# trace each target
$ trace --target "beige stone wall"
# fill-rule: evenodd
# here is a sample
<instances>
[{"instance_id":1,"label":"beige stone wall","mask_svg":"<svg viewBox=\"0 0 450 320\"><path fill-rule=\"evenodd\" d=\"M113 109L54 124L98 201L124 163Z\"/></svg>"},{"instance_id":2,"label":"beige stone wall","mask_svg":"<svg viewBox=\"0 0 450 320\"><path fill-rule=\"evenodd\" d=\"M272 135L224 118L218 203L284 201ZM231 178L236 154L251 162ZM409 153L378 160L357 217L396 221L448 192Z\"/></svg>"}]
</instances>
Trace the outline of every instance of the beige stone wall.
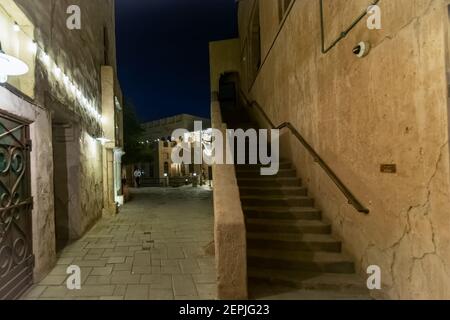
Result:
<instances>
[{"instance_id":1,"label":"beige stone wall","mask_svg":"<svg viewBox=\"0 0 450 320\"><path fill-rule=\"evenodd\" d=\"M219 92L219 83L220 75L226 72L240 72L240 67L241 45L239 39L231 39L227 40L211 42L209 46L210 70L211 92Z\"/></svg>"},{"instance_id":2,"label":"beige stone wall","mask_svg":"<svg viewBox=\"0 0 450 320\"><path fill-rule=\"evenodd\" d=\"M214 204L214 235L215 255L217 274L217 288L218 298L222 300L236 300L248 298L247 281L247 252L245 220L241 205L239 194L239 188L237 183L234 165L221 165L215 164L212 166L214 182L213 194ZM211 101L211 111L212 127L221 131L224 136L227 126L222 121L219 101Z\"/></svg>"},{"instance_id":3,"label":"beige stone wall","mask_svg":"<svg viewBox=\"0 0 450 320\"><path fill-rule=\"evenodd\" d=\"M269 14L275 1L263 0L260 4L262 38L263 64L249 95L260 103L275 124L290 120L346 184L371 211L367 216L356 212L295 139L290 142L292 157L303 180L327 219L332 221L336 236L343 239L347 250L354 256L363 275L367 265L379 265L382 269L383 294L391 298L450 298L450 228L448 120L445 39L448 23L447 0L410 0L381 1L383 30L369 31L364 20L342 41L326 55L321 53L319 1L295 1L293 8L271 50L272 43L278 30L278 21ZM327 45L367 7L369 0L325 0L325 32ZM239 19L242 46L248 32L248 18L254 1L240 2ZM371 42L373 49L365 59L355 59L351 49L362 40ZM384 174L380 172L380 164L397 164L398 174Z\"/></svg>"},{"instance_id":4,"label":"beige stone wall","mask_svg":"<svg viewBox=\"0 0 450 320\"><path fill-rule=\"evenodd\" d=\"M21 0L15 0L16 3L28 17L35 27L35 38L38 43L43 44L47 52L63 71L81 87L88 97L95 98L100 109L101 100L100 89L101 89L100 74L102 65L116 65L115 46L115 38L114 5L112 0L41 0L37 1ZM76 111L90 127L90 132L95 131L97 125L93 122L70 96L64 88L38 59L36 69L36 82L40 84L36 86L36 101L49 108L48 102L45 98L45 91L65 105L68 109ZM69 15L65 12L70 5L79 5L81 10L81 30L69 30L66 25L66 21ZM106 54L104 46L105 38L104 32L105 28L109 47ZM105 62L105 56L109 59Z\"/></svg>"},{"instance_id":5,"label":"beige stone wall","mask_svg":"<svg viewBox=\"0 0 450 320\"><path fill-rule=\"evenodd\" d=\"M71 156L80 164L72 174L79 176L79 185L68 183L73 187L79 187L79 199L76 199L80 207L78 215L69 217L79 231L74 237L83 235L97 220L101 216L103 204L103 188L102 145L94 139L102 135L102 124L91 116L68 91L66 87L40 59L39 52L29 76L35 81L31 93L24 89L21 82L11 83L22 92L32 97L40 113L32 125L35 134L34 149L37 167L32 162L32 182L38 184L35 208L39 211L33 218L33 237L35 241L36 268L35 272L37 280L51 268L55 261L53 191L52 132L52 122L67 122L79 129L79 152L72 152ZM86 97L93 100L98 112L102 114L101 77L101 65L111 65L118 98L122 100L116 72L114 6L114 0L13 0L34 28L27 29L45 51L58 66L79 88ZM70 30L66 27L67 9L71 5L79 5L81 9L81 30ZM8 0L0 0L2 4Z\"/></svg>"},{"instance_id":6,"label":"beige stone wall","mask_svg":"<svg viewBox=\"0 0 450 320\"><path fill-rule=\"evenodd\" d=\"M81 190L80 194L81 200L81 230L85 232L101 217L103 204L103 171L102 146L87 133L81 133L80 146L81 153L80 160L80 184Z\"/></svg>"},{"instance_id":7,"label":"beige stone wall","mask_svg":"<svg viewBox=\"0 0 450 320\"><path fill-rule=\"evenodd\" d=\"M103 172L103 215L110 216L116 214L116 208L114 190L114 149L119 141L116 141L115 93L114 95L115 86L114 69L110 66L102 66L101 69L102 106L103 126L104 133L103 137L110 141L105 142L103 148L103 164L102 168Z\"/></svg>"}]
</instances>

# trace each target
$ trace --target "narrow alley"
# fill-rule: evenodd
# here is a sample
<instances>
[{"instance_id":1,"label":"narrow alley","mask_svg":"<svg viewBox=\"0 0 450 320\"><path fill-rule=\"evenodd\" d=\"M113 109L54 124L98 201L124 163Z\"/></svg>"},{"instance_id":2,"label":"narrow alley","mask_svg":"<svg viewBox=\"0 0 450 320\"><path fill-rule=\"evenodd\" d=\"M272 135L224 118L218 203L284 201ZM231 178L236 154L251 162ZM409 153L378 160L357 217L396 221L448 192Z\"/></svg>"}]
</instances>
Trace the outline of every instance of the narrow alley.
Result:
<instances>
[{"instance_id":1,"label":"narrow alley","mask_svg":"<svg viewBox=\"0 0 450 320\"><path fill-rule=\"evenodd\" d=\"M210 252L213 239L213 222L212 191L201 188L183 187L174 189L148 188L133 191L133 200L120 209L120 214L112 218L103 218L80 240L65 248L58 256L57 265L46 278L36 285L25 295L25 299L59 300L64 299L127 300L216 299L216 278L213 252ZM69 265L78 265L81 269L82 282L81 290L68 290L66 284L67 275L66 270Z\"/></svg>"}]
</instances>

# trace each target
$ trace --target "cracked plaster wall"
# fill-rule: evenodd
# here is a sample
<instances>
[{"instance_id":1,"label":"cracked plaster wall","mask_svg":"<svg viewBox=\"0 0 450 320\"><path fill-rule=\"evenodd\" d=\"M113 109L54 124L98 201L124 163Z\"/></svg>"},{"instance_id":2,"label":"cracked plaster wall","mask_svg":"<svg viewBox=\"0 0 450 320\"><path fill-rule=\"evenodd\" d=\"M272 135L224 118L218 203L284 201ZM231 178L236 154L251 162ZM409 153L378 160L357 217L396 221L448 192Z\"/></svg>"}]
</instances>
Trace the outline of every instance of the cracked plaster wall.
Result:
<instances>
[{"instance_id":1,"label":"cracked plaster wall","mask_svg":"<svg viewBox=\"0 0 450 320\"><path fill-rule=\"evenodd\" d=\"M271 51L269 49L278 30L276 2L272 0L261 0L260 5L262 47L262 58L268 56L249 95L260 103L275 124L290 120L344 182L371 211L367 216L356 212L296 140L290 138L289 147L283 149L293 160L311 195L315 197L317 206L323 210L324 217L332 222L335 235L344 241L345 249L353 256L362 275L368 265L379 265L382 270L383 291L374 293L375 297L427 299L450 298L450 228L448 120L446 67L446 40L448 24L447 0L381 0L383 30L369 31L364 20L342 41L326 55L321 54L319 0L296 1ZM326 45L330 44L370 3L366 0L324 0ZM242 47L248 32L248 18L254 1L240 2L239 25ZM364 59L355 58L351 49L363 39L373 45L371 53ZM380 164L397 164L397 174L380 173Z\"/></svg>"}]
</instances>

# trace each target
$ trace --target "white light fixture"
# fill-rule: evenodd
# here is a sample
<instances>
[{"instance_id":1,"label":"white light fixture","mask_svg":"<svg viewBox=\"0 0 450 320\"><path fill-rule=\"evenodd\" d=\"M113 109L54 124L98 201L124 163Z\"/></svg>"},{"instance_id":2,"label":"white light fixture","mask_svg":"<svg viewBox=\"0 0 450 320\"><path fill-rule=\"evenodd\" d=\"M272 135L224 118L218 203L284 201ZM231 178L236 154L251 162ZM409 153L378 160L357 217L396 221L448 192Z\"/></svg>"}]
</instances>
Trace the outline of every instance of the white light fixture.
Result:
<instances>
[{"instance_id":1,"label":"white light fixture","mask_svg":"<svg viewBox=\"0 0 450 320\"><path fill-rule=\"evenodd\" d=\"M164 173L164 177L168 177L168 174L166 173Z\"/></svg>"},{"instance_id":2,"label":"white light fixture","mask_svg":"<svg viewBox=\"0 0 450 320\"><path fill-rule=\"evenodd\" d=\"M80 103L81 107L85 109L95 121L101 124L102 120L102 117L94 106L92 102L88 100L80 90L77 84L66 75L56 64L49 54L47 54L39 43L23 32L23 36L28 38L26 46L26 49L33 54L39 53L38 57L43 65L47 68L48 74L53 73L56 79L62 82L65 86L67 90L72 92L74 98ZM21 60L6 54L1 50L1 42L0 45L0 83L4 83L8 81L8 76L19 76L28 72L29 70L28 66ZM11 27L13 31L17 33L23 31L20 25L16 22L14 22ZM120 109L120 104L116 98L116 104Z\"/></svg>"},{"instance_id":3,"label":"white light fixture","mask_svg":"<svg viewBox=\"0 0 450 320\"><path fill-rule=\"evenodd\" d=\"M98 141L102 143L102 145L106 143L111 142L111 140L107 138L103 137L100 137L96 139Z\"/></svg>"},{"instance_id":4,"label":"white light fixture","mask_svg":"<svg viewBox=\"0 0 450 320\"><path fill-rule=\"evenodd\" d=\"M49 55L42 51L42 56L41 58L43 62L46 66L48 66L50 62L50 58Z\"/></svg>"},{"instance_id":5,"label":"white light fixture","mask_svg":"<svg viewBox=\"0 0 450 320\"><path fill-rule=\"evenodd\" d=\"M193 173L193 176L196 177L197 175L197 173Z\"/></svg>"},{"instance_id":6,"label":"white light fixture","mask_svg":"<svg viewBox=\"0 0 450 320\"><path fill-rule=\"evenodd\" d=\"M59 78L61 74L61 69L56 65L55 64L53 71L53 72L55 76L55 77L59 79Z\"/></svg>"},{"instance_id":7,"label":"white light fixture","mask_svg":"<svg viewBox=\"0 0 450 320\"><path fill-rule=\"evenodd\" d=\"M35 54L37 51L37 47L38 49L37 43L35 41L31 41L29 45L29 49L31 53Z\"/></svg>"},{"instance_id":8,"label":"white light fixture","mask_svg":"<svg viewBox=\"0 0 450 320\"><path fill-rule=\"evenodd\" d=\"M0 46L0 74L3 74L2 79L3 81L4 79L6 82L8 76L19 76L25 74L29 71L29 67L22 61L21 60L9 55L5 54L3 50L1 48L1 43ZM6 75L6 80L5 78Z\"/></svg>"}]
</instances>

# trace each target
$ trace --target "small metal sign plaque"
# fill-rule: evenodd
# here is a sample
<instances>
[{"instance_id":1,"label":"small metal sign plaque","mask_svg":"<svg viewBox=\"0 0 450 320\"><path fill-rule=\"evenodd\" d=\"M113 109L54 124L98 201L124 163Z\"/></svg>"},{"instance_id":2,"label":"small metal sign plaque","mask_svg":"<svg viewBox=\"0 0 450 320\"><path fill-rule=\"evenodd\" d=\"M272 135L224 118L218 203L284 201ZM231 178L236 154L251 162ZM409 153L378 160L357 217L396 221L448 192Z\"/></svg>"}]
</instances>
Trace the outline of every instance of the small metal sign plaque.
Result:
<instances>
[{"instance_id":1,"label":"small metal sign plaque","mask_svg":"<svg viewBox=\"0 0 450 320\"><path fill-rule=\"evenodd\" d=\"M381 167L380 171L383 173L386 173L393 174L397 173L397 168L396 164L382 164Z\"/></svg>"}]
</instances>

